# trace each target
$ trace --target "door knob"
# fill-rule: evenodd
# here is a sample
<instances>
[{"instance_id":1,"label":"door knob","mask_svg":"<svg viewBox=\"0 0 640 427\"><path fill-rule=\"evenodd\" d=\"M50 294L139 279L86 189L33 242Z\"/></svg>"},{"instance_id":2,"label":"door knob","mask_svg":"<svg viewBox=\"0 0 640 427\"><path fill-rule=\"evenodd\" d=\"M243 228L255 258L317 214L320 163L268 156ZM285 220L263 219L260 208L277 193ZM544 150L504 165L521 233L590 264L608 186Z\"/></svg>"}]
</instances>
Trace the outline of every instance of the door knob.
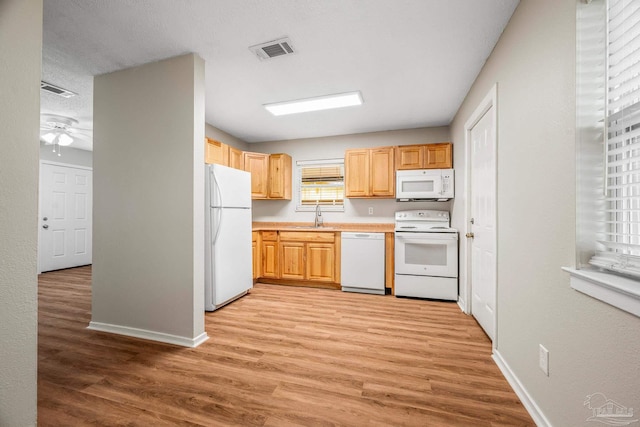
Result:
<instances>
[{"instance_id":1,"label":"door knob","mask_svg":"<svg viewBox=\"0 0 640 427\"><path fill-rule=\"evenodd\" d=\"M470 232L468 234L467 232L465 236L468 238L474 238L474 233Z\"/></svg>"},{"instance_id":2,"label":"door knob","mask_svg":"<svg viewBox=\"0 0 640 427\"><path fill-rule=\"evenodd\" d=\"M48 229L49 227L49 225L48 224L44 224L42 227L45 229Z\"/></svg>"}]
</instances>

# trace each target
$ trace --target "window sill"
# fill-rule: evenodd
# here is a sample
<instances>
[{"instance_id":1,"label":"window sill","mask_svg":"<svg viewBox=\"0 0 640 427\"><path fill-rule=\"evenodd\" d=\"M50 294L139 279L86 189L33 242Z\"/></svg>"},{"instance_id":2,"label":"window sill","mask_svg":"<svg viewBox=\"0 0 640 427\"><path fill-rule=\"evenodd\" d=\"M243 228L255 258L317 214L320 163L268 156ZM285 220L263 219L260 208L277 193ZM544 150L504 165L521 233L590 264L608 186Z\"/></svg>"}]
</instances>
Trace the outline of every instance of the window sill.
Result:
<instances>
[{"instance_id":1,"label":"window sill","mask_svg":"<svg viewBox=\"0 0 640 427\"><path fill-rule=\"evenodd\" d=\"M612 274L594 270L583 269L579 270L573 268L563 267L562 269L571 275L570 282L570 286L576 290L634 315L640 318L640 282L635 280Z\"/></svg>"}]
</instances>

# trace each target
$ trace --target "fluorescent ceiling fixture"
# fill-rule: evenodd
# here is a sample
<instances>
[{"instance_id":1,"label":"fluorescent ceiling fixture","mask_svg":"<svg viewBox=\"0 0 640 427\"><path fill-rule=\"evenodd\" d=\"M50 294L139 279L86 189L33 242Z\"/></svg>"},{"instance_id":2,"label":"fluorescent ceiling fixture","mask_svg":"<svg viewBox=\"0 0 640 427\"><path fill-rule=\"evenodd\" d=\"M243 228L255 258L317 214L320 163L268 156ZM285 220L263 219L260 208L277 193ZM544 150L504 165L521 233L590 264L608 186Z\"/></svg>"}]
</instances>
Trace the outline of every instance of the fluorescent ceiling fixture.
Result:
<instances>
[{"instance_id":1,"label":"fluorescent ceiling fixture","mask_svg":"<svg viewBox=\"0 0 640 427\"><path fill-rule=\"evenodd\" d=\"M270 113L277 116L322 110L361 105L363 102L360 91L352 92L291 101L268 104L263 105Z\"/></svg>"}]
</instances>

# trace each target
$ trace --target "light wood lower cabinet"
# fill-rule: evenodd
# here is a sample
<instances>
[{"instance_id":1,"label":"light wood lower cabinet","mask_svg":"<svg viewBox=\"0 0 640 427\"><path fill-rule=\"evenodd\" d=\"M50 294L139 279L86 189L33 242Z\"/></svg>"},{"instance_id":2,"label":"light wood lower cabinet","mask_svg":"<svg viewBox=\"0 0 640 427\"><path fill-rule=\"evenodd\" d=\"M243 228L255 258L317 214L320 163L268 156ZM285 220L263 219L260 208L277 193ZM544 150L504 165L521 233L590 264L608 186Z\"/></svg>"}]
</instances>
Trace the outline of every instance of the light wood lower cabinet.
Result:
<instances>
[{"instance_id":1,"label":"light wood lower cabinet","mask_svg":"<svg viewBox=\"0 0 640 427\"><path fill-rule=\"evenodd\" d=\"M281 278L284 279L305 280L305 275L304 267L305 263L305 243L299 242L292 242L280 241L280 248L281 270Z\"/></svg>"},{"instance_id":2,"label":"light wood lower cabinet","mask_svg":"<svg viewBox=\"0 0 640 427\"><path fill-rule=\"evenodd\" d=\"M253 275L254 280L261 276L261 257L262 247L261 236L259 232L253 230L252 235L252 253Z\"/></svg>"},{"instance_id":3,"label":"light wood lower cabinet","mask_svg":"<svg viewBox=\"0 0 640 427\"><path fill-rule=\"evenodd\" d=\"M335 273L336 269L335 248L335 244L331 243L306 243L306 250L307 255L306 264L306 276L307 280L317 281L332 282L336 282L336 277Z\"/></svg>"},{"instance_id":4,"label":"light wood lower cabinet","mask_svg":"<svg viewBox=\"0 0 640 427\"><path fill-rule=\"evenodd\" d=\"M335 288L340 279L339 272L340 247L339 240L334 232L262 231L262 269L260 278L277 279L284 281L320 282L331 284Z\"/></svg>"},{"instance_id":5,"label":"light wood lower cabinet","mask_svg":"<svg viewBox=\"0 0 640 427\"><path fill-rule=\"evenodd\" d=\"M261 277L270 278L280 278L279 264L278 235L277 231L270 231L268 232L262 232L262 248L261 252L262 262Z\"/></svg>"}]
</instances>

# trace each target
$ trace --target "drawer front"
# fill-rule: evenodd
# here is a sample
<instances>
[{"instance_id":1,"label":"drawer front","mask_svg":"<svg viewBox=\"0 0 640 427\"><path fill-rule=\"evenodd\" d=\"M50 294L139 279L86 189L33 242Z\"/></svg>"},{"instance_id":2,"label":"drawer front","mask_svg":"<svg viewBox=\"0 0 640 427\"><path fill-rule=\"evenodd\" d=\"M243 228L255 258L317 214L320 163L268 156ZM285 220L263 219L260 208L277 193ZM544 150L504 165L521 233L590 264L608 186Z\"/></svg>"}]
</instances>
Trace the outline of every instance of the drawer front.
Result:
<instances>
[{"instance_id":1,"label":"drawer front","mask_svg":"<svg viewBox=\"0 0 640 427\"><path fill-rule=\"evenodd\" d=\"M322 232L306 231L302 232L298 231L280 231L280 241L292 241L315 242L325 242L330 243L335 241L335 233L331 232Z\"/></svg>"},{"instance_id":2,"label":"drawer front","mask_svg":"<svg viewBox=\"0 0 640 427\"><path fill-rule=\"evenodd\" d=\"M278 237L278 232L276 231L262 231L262 240L265 241L277 241Z\"/></svg>"}]
</instances>

